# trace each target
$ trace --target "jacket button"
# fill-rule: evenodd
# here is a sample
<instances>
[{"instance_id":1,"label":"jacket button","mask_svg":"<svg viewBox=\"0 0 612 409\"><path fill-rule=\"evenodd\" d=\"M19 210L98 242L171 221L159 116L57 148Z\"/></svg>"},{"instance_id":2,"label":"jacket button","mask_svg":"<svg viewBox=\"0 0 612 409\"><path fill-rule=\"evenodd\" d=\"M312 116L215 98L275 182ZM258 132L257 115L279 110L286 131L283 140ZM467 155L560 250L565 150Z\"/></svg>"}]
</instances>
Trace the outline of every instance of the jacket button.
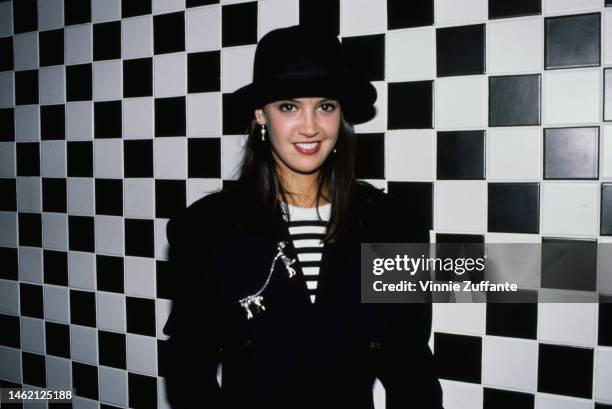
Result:
<instances>
[{"instance_id":1,"label":"jacket button","mask_svg":"<svg viewBox=\"0 0 612 409\"><path fill-rule=\"evenodd\" d=\"M369 345L369 348L372 350L382 350L382 346L380 341L371 341Z\"/></svg>"},{"instance_id":2,"label":"jacket button","mask_svg":"<svg viewBox=\"0 0 612 409\"><path fill-rule=\"evenodd\" d=\"M252 343L252 339L250 337L246 337L243 342L243 346L245 349L251 347L253 342Z\"/></svg>"}]
</instances>

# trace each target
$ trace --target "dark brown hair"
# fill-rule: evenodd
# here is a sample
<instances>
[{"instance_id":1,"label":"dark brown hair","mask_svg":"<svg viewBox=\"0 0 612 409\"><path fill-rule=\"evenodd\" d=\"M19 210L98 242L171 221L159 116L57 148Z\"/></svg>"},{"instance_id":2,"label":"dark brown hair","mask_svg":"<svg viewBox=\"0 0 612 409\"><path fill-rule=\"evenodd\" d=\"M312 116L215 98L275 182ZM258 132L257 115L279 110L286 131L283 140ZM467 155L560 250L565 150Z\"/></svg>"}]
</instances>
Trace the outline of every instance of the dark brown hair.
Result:
<instances>
[{"instance_id":1,"label":"dark brown hair","mask_svg":"<svg viewBox=\"0 0 612 409\"><path fill-rule=\"evenodd\" d=\"M331 214L324 242L335 242L347 226L347 220L349 216L355 178L355 159L356 141L353 126L343 115L341 119L337 141L335 146L336 152L331 151L319 171L317 194L315 202L317 207L323 195L324 186L328 186L331 197L326 198L331 204ZM270 212L280 205L280 197L286 203L286 192L279 179L276 169L277 164L272 154L269 139L261 141L260 126L255 119L251 123L248 130L248 138L244 147L244 154L240 167L239 181L244 186L248 186L250 195L257 205Z\"/></svg>"}]
</instances>

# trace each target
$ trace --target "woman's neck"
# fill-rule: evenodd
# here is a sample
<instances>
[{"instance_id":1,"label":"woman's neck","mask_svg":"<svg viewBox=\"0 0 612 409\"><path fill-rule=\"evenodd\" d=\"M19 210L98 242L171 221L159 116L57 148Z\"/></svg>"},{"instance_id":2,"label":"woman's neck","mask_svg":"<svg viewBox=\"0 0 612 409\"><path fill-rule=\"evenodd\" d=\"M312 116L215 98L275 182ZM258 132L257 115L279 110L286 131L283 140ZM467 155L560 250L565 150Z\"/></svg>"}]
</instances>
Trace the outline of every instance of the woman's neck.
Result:
<instances>
[{"instance_id":1,"label":"woman's neck","mask_svg":"<svg viewBox=\"0 0 612 409\"><path fill-rule=\"evenodd\" d=\"M329 203L329 190L324 186L318 205L316 202L318 187L318 172L313 174L305 175L291 174L293 175L280 175L280 182L284 188L287 201L289 204L300 207L316 207Z\"/></svg>"}]
</instances>

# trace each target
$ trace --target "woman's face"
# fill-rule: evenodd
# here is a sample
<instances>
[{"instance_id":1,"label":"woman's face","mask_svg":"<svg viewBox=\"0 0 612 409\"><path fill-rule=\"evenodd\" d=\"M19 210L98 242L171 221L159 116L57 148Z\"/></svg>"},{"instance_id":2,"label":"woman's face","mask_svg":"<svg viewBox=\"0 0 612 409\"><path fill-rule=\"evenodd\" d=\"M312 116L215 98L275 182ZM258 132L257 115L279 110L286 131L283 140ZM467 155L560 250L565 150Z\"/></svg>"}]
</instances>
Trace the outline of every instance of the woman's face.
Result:
<instances>
[{"instance_id":1,"label":"woman's face","mask_svg":"<svg viewBox=\"0 0 612 409\"><path fill-rule=\"evenodd\" d=\"M267 137L271 144L273 156L282 171L290 171L303 174L310 174L316 172L321 166L334 147L338 136L341 118L341 108L337 100L314 97L307 97L275 101L266 105L262 109L256 110L255 114L259 124L265 124L268 131Z\"/></svg>"}]
</instances>

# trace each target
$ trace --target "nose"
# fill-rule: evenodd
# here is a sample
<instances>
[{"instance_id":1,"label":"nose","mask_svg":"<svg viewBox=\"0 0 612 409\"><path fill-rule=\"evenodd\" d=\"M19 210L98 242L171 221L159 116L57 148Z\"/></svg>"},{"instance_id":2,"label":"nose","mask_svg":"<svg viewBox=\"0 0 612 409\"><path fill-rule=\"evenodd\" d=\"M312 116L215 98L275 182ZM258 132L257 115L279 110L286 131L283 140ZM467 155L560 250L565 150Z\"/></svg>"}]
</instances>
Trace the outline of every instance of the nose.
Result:
<instances>
[{"instance_id":1,"label":"nose","mask_svg":"<svg viewBox=\"0 0 612 409\"><path fill-rule=\"evenodd\" d=\"M315 113L314 111L309 109L303 111L302 121L299 130L300 134L306 137L311 137L315 136L319 133L318 129L318 125Z\"/></svg>"}]
</instances>

